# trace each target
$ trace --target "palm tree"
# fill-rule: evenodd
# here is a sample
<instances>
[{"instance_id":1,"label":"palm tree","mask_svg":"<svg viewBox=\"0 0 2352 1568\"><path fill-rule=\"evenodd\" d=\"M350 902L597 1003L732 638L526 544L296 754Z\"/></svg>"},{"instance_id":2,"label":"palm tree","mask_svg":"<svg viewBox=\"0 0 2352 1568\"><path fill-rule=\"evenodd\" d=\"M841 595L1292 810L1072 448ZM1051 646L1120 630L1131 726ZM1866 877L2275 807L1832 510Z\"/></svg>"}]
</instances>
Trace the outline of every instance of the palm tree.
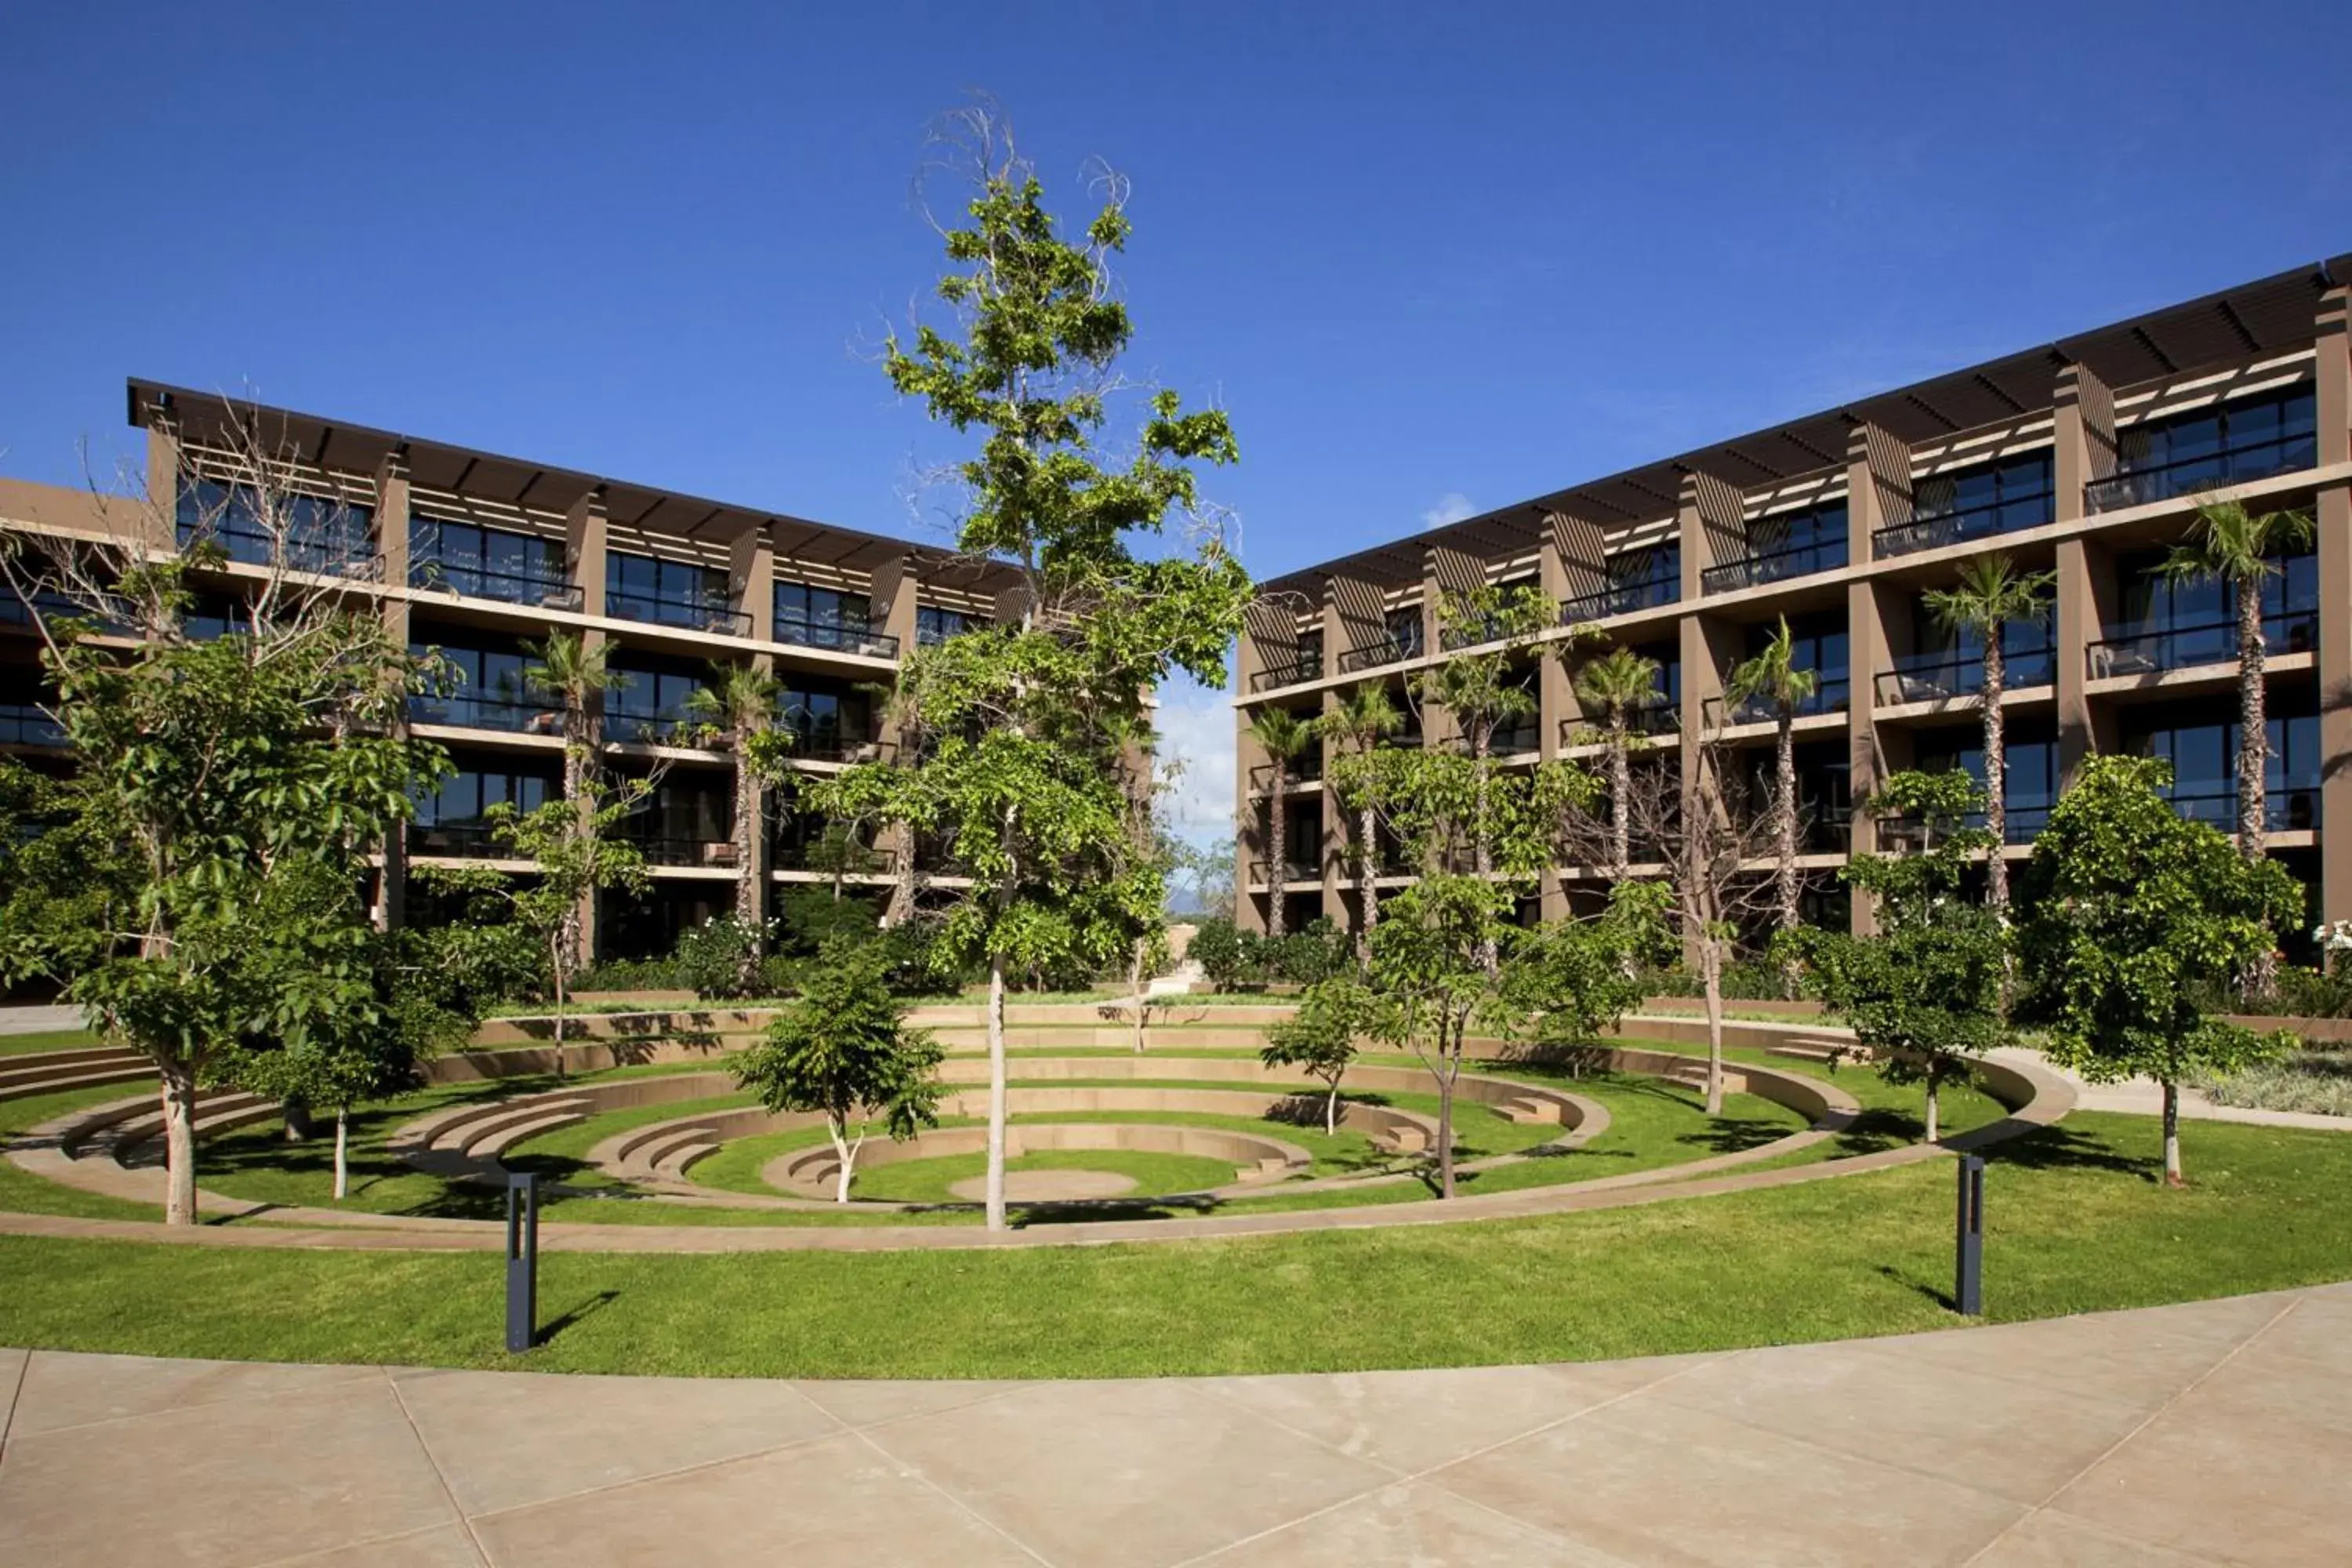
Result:
<instances>
[{"instance_id":1,"label":"palm tree","mask_svg":"<svg viewBox=\"0 0 2352 1568\"><path fill-rule=\"evenodd\" d=\"M1360 966L1369 960L1369 938L1378 921L1377 879L1381 868L1377 826L1379 797L1376 758L1381 740L1402 730L1403 716L1379 681L1367 681L1354 687L1317 721L1320 731L1343 748L1343 755L1335 762L1329 784L1354 816L1355 858L1360 914L1353 945Z\"/></svg>"},{"instance_id":2,"label":"palm tree","mask_svg":"<svg viewBox=\"0 0 2352 1568\"><path fill-rule=\"evenodd\" d=\"M1269 886L1267 935L1276 940L1284 935L1287 844L1284 831L1286 798L1292 762L1319 740L1318 721L1301 719L1289 710L1271 707L1261 710L1247 727L1246 734L1268 753L1269 777L1265 799L1267 827L1265 841Z\"/></svg>"},{"instance_id":3,"label":"palm tree","mask_svg":"<svg viewBox=\"0 0 2352 1568\"><path fill-rule=\"evenodd\" d=\"M1651 705L1657 693L1656 679L1662 668L1656 660L1620 647L1585 664L1576 676L1573 689L1581 707L1602 719L1601 733L1608 759L1611 798L1611 876L1623 881L1630 872L1631 834L1630 827L1632 715Z\"/></svg>"},{"instance_id":4,"label":"palm tree","mask_svg":"<svg viewBox=\"0 0 2352 1568\"><path fill-rule=\"evenodd\" d=\"M751 933L746 951L746 971L755 971L763 951L765 908L757 852L766 816L768 764L760 738L775 728L781 686L773 675L758 665L713 662L711 678L690 694L685 707L705 741L729 752L735 764L731 839L738 872L736 911L739 922Z\"/></svg>"},{"instance_id":5,"label":"palm tree","mask_svg":"<svg viewBox=\"0 0 2352 1568\"><path fill-rule=\"evenodd\" d=\"M553 699L561 705L561 726L564 745L563 795L565 799L581 803L583 813L590 810L591 784L601 762L603 739L600 696L622 684L625 677L609 668L610 645L600 639L593 643L582 633L551 632L542 642L523 645L530 658L521 672L526 688ZM592 922L575 915L562 936L578 968L593 963L594 935Z\"/></svg>"},{"instance_id":6,"label":"palm tree","mask_svg":"<svg viewBox=\"0 0 2352 1568\"><path fill-rule=\"evenodd\" d=\"M1799 924L1798 803L1792 722L1798 707L1817 691L1817 673L1793 666L1793 639L1786 616L1781 616L1777 634L1759 653L1733 668L1724 691L1728 708L1757 700L1770 704L1776 721L1776 779L1773 815L1777 868L1777 923L1782 931L1794 931Z\"/></svg>"},{"instance_id":7,"label":"palm tree","mask_svg":"<svg viewBox=\"0 0 2352 1568\"><path fill-rule=\"evenodd\" d=\"M2020 574L2009 555L1997 553L1971 559L1961 566L1958 587L1925 593L1921 598L1939 626L1955 634L1976 633L1983 647L1982 743L1987 825L1992 841L1988 866L1988 905L2004 910L2009 903L2008 872L2002 851L2006 842L2005 783L2005 730L2002 705L2006 673L2002 635L2011 623L2042 624L2048 614L2054 572Z\"/></svg>"},{"instance_id":8,"label":"palm tree","mask_svg":"<svg viewBox=\"0 0 2352 1568\"><path fill-rule=\"evenodd\" d=\"M2295 510L2252 514L2241 501L2225 498L2200 502L2189 539L2176 547L2155 572L2172 582L2214 581L2233 590L2236 609L2241 716L2237 778L2240 852L2251 860L2265 854L2268 747L2265 695L2266 642L2262 605L2263 584L2280 571L2271 558L2287 552L2310 549L2315 535L2312 518ZM2268 996L2274 984L2273 965L2266 959L2258 962L2247 979L2250 995Z\"/></svg>"}]
</instances>

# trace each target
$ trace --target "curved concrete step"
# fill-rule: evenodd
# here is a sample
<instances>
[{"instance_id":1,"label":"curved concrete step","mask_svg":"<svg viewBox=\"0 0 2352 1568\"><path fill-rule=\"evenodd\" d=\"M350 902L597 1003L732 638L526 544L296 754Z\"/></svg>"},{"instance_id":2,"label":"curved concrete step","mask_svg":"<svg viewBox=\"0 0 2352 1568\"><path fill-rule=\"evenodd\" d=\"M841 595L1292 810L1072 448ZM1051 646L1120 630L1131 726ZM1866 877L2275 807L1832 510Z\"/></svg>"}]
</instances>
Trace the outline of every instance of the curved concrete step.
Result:
<instances>
[{"instance_id":1,"label":"curved concrete step","mask_svg":"<svg viewBox=\"0 0 2352 1568\"><path fill-rule=\"evenodd\" d=\"M706 1143L718 1146L713 1129L699 1125L669 1125L654 1130L651 1135L639 1141L623 1162L624 1169L635 1177L657 1178L667 1174L665 1167L680 1150Z\"/></svg>"},{"instance_id":2,"label":"curved concrete step","mask_svg":"<svg viewBox=\"0 0 2352 1568\"><path fill-rule=\"evenodd\" d=\"M670 1149L653 1167L654 1174L670 1180L684 1180L689 1167L697 1162L716 1152L721 1145L717 1142L705 1139L688 1142Z\"/></svg>"},{"instance_id":3,"label":"curved concrete step","mask_svg":"<svg viewBox=\"0 0 2352 1568\"><path fill-rule=\"evenodd\" d=\"M142 1062L136 1065L68 1071L53 1069L47 1076L26 1076L0 1081L0 1102L113 1084L135 1082L155 1077L153 1067Z\"/></svg>"},{"instance_id":4,"label":"curved concrete step","mask_svg":"<svg viewBox=\"0 0 2352 1568\"><path fill-rule=\"evenodd\" d=\"M234 1093L199 1100L192 1127L194 1137L199 1142L236 1129L275 1119L282 1112L280 1101L252 1095ZM161 1110L121 1125L109 1143L116 1162L127 1166L163 1163L164 1152L164 1128Z\"/></svg>"},{"instance_id":5,"label":"curved concrete step","mask_svg":"<svg viewBox=\"0 0 2352 1568\"><path fill-rule=\"evenodd\" d=\"M20 1076L67 1068L79 1068L133 1065L150 1065L147 1058L132 1050L110 1047L90 1047L0 1057L0 1082L7 1082Z\"/></svg>"},{"instance_id":6,"label":"curved concrete step","mask_svg":"<svg viewBox=\"0 0 2352 1568\"><path fill-rule=\"evenodd\" d=\"M451 1108L402 1128L396 1141L400 1147L457 1151L464 1142L455 1135L513 1112L522 1101L494 1100Z\"/></svg>"},{"instance_id":7,"label":"curved concrete step","mask_svg":"<svg viewBox=\"0 0 2352 1568\"><path fill-rule=\"evenodd\" d=\"M458 1152L472 1160L494 1159L516 1144L544 1132L587 1121L584 1101L572 1100L561 1107L544 1103L526 1108L530 1114L519 1114L470 1130Z\"/></svg>"}]
</instances>

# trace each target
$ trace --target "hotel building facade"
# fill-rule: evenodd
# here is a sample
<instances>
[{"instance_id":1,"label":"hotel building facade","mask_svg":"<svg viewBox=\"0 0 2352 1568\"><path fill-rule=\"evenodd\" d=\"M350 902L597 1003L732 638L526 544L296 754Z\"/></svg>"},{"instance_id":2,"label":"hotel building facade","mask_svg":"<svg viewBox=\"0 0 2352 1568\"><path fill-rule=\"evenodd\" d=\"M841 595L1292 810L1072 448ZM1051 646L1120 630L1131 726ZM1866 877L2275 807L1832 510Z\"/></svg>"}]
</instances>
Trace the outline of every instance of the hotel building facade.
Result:
<instances>
[{"instance_id":1,"label":"hotel building facade","mask_svg":"<svg viewBox=\"0 0 2352 1568\"><path fill-rule=\"evenodd\" d=\"M432 918L403 867L444 860L530 869L502 857L484 814L503 800L526 810L561 793L562 743L556 704L522 679L530 643L559 631L605 646L618 684L602 698L604 763L616 773L660 771L658 788L624 826L650 864L650 893L604 896L596 923L601 957L666 953L679 929L733 908L741 867L731 837L733 765L727 755L693 745L686 701L720 663L759 666L781 683L778 722L795 732L794 767L822 774L895 749L885 702L905 651L994 618L1012 574L940 549L432 441L136 380L128 384L129 421L145 433L147 504L0 479L0 530L98 540L149 530L148 548L168 554L204 528L227 551L227 562L202 574L187 626L197 637L225 630L283 550L264 530L241 530L234 488L258 451L268 453L280 512L315 504L317 527L298 536L335 594L364 608L415 650L439 649L465 676L455 692L412 700L411 731L447 748L457 772L420 810L384 871L380 896L390 918ZM0 749L41 768L66 766L62 738L46 711L32 608L0 584ZM781 809L747 870L772 889L796 881L887 886L880 859L856 855L846 873L817 819Z\"/></svg>"},{"instance_id":2,"label":"hotel building facade","mask_svg":"<svg viewBox=\"0 0 2352 1568\"><path fill-rule=\"evenodd\" d=\"M2352 919L2352 371L2347 360L2350 255L2273 276L1302 569L1264 584L1238 655L1236 919L1260 931L1278 898L1289 930L1321 915L1346 929L1358 918L1346 824L1312 746L1272 800L1273 766L1249 725L1268 706L1312 719L1364 680L1396 690L1448 657L1437 616L1443 594L1486 584L1532 584L1560 605L1557 624L1517 658L1537 715L1493 745L1506 767L1592 752L1569 668L1549 654L1580 627L1657 661L1660 690L1642 726L1665 765L1700 734L1769 763L1775 715L1725 700L1728 672L1786 623L1816 689L1794 717L1811 920L1857 920L1833 874L1852 855L1900 847L1893 826L1855 809L1892 771L1981 767L1982 647L1940 628L1921 595L1954 584L1965 560L1996 551L2055 577L2052 615L2005 632L2008 855L2021 858L2070 778L2091 753L2154 753L2172 762L2178 810L2235 829L2236 630L2227 589L2167 581L2149 571L2188 531L2200 500L2223 491L2258 511L2300 510L2315 521L2315 549L2281 558L2266 589L2269 849L2310 887L2314 918ZM1586 906L1606 889L1594 872L1555 867L1522 909L1527 919ZM1441 746L1456 740L1441 708L1422 702L1395 744ZM1384 889L1410 882L1408 868L1391 864Z\"/></svg>"}]
</instances>

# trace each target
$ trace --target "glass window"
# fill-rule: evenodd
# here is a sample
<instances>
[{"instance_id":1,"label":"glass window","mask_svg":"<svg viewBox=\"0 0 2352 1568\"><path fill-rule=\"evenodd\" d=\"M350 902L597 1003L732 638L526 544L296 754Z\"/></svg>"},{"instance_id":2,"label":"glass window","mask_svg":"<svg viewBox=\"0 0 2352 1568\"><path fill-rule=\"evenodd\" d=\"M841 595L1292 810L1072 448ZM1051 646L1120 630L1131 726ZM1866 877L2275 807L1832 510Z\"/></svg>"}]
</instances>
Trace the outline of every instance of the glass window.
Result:
<instances>
[{"instance_id":1,"label":"glass window","mask_svg":"<svg viewBox=\"0 0 2352 1568\"><path fill-rule=\"evenodd\" d=\"M175 501L177 540L184 548L201 532L221 546L234 562L270 565L282 546L285 567L320 574L344 574L369 566L374 557L372 507L305 493L288 493L278 498L279 516L265 519L263 502L249 488L224 486L204 479L183 482Z\"/></svg>"},{"instance_id":2,"label":"glass window","mask_svg":"<svg viewBox=\"0 0 2352 1568\"><path fill-rule=\"evenodd\" d=\"M531 605L568 588L563 550L558 542L543 537L418 513L411 516L410 581L414 585L446 588L465 595Z\"/></svg>"},{"instance_id":3,"label":"glass window","mask_svg":"<svg viewBox=\"0 0 2352 1568\"><path fill-rule=\"evenodd\" d=\"M1422 652L1423 626L1421 605L1415 605L1388 611L1384 619L1388 638L1398 658L1406 658L1417 657Z\"/></svg>"},{"instance_id":4,"label":"glass window","mask_svg":"<svg viewBox=\"0 0 2352 1568\"><path fill-rule=\"evenodd\" d=\"M919 605L917 613L917 638L919 646L933 646L987 624L983 618L967 612L932 605Z\"/></svg>"},{"instance_id":5,"label":"glass window","mask_svg":"<svg viewBox=\"0 0 2352 1568\"><path fill-rule=\"evenodd\" d=\"M687 701L704 683L700 672L681 667L655 664L649 660L626 664L616 661L613 667L621 682L604 697L608 734L613 740L667 742L678 726L690 721Z\"/></svg>"},{"instance_id":6,"label":"glass window","mask_svg":"<svg viewBox=\"0 0 2352 1568\"><path fill-rule=\"evenodd\" d=\"M780 581L775 584L773 600L774 637L778 641L821 647L850 647L871 635L871 605L866 595L839 592L796 582ZM918 606L919 637L922 636L922 617L929 606Z\"/></svg>"}]
</instances>

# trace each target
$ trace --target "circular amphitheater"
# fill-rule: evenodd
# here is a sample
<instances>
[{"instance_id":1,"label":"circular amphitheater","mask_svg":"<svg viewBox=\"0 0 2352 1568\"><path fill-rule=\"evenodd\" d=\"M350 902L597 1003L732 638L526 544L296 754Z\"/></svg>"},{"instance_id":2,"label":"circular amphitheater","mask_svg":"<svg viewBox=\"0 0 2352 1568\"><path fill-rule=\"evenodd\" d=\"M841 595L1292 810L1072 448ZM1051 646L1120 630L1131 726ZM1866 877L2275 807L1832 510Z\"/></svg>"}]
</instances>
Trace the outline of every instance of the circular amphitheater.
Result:
<instances>
[{"instance_id":1,"label":"circular amphitheater","mask_svg":"<svg viewBox=\"0 0 2352 1568\"><path fill-rule=\"evenodd\" d=\"M198 1100L200 1204L210 1237L243 1245L456 1247L503 1246L501 1206L511 1173L537 1172L546 1198L541 1244L552 1249L692 1251L1033 1246L1441 1222L1605 1207L1845 1176L1990 1143L2059 1120L2073 1103L2064 1082L2025 1064L1980 1064L1985 1115L1937 1146L1866 1139L1850 1037L1807 1021L1728 1021L1723 1116L1704 1115L1704 1026L1661 1011L1626 1017L1617 1037L1566 1061L1517 1060L1500 1042L1476 1042L1454 1089L1456 1198L1433 1196L1440 1110L1432 1074L1409 1056L1370 1052L1349 1069L1336 1108L1318 1083L1258 1060L1264 1030L1286 1006L1158 998L1141 1032L1113 1005L1016 1005L1008 1009L1007 1185L1015 1227L992 1233L981 1225L987 1110L985 1037L977 1006L931 1006L913 1015L948 1047L939 1126L900 1143L875 1134L856 1152L847 1201L839 1201L842 1157L818 1115L768 1111L737 1087L725 1061L767 1024L760 1011L673 1008L576 1016L560 1059L546 1019L487 1024L470 1048L432 1063L425 1089L356 1121L352 1201L325 1203L315 1147L281 1142L276 1104L233 1092ZM144 1063L127 1052L96 1050L0 1058L0 1100L72 1092L81 1103L13 1137L5 1154L20 1170L79 1192L147 1205L161 1200L161 1118ZM150 1220L2 1215L8 1228L85 1234L163 1233Z\"/></svg>"}]
</instances>

